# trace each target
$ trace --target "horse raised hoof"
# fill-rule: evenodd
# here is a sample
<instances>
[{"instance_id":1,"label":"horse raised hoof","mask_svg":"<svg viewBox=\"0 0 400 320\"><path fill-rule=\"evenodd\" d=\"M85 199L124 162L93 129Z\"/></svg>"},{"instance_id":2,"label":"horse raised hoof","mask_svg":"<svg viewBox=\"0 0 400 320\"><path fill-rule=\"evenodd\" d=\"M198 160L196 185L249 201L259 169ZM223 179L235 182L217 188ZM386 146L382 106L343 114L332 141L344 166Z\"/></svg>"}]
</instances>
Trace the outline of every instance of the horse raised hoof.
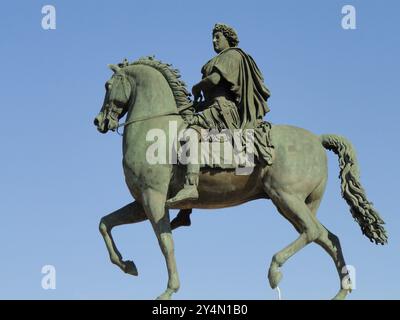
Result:
<instances>
[{"instance_id":1,"label":"horse raised hoof","mask_svg":"<svg viewBox=\"0 0 400 320\"><path fill-rule=\"evenodd\" d=\"M124 260L123 265L124 266L123 271L126 273L134 276L138 276L138 271L133 261L125 261Z\"/></svg>"},{"instance_id":2,"label":"horse raised hoof","mask_svg":"<svg viewBox=\"0 0 400 320\"><path fill-rule=\"evenodd\" d=\"M276 289L281 280L283 275L282 274L278 267L272 266L271 266L269 270L268 277L270 285L272 289Z\"/></svg>"}]
</instances>

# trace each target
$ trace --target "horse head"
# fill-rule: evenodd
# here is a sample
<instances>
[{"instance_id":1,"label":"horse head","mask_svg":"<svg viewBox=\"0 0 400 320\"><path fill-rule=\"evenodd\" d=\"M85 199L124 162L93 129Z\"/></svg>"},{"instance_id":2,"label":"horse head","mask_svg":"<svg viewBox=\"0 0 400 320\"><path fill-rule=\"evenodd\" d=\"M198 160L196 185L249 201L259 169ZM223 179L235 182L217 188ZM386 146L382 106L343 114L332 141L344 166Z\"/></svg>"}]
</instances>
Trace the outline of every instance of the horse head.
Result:
<instances>
[{"instance_id":1,"label":"horse head","mask_svg":"<svg viewBox=\"0 0 400 320\"><path fill-rule=\"evenodd\" d=\"M125 115L128 110L129 102L132 95L133 88L133 84L124 70L123 64L118 65L109 65L109 67L114 73L110 79L105 84L106 93L102 107L99 113L94 120L94 124L97 128L99 132L104 133L108 132L108 130L114 131L118 128L119 120Z\"/></svg>"}]
</instances>

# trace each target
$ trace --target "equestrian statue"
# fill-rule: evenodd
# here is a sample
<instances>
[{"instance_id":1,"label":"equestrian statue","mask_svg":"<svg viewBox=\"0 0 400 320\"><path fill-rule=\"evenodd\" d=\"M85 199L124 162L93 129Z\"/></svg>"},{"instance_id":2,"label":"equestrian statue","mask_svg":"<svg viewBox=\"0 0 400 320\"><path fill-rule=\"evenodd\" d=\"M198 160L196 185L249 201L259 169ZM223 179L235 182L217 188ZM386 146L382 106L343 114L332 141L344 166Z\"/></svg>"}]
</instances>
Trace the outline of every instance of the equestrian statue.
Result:
<instances>
[{"instance_id":1,"label":"equestrian statue","mask_svg":"<svg viewBox=\"0 0 400 320\"><path fill-rule=\"evenodd\" d=\"M273 125L263 119L269 109L267 103L270 93L264 82L262 73L250 55L238 47L239 40L236 31L228 25L218 23L214 27L212 33L214 50L217 54L202 67L202 80L192 87L193 100L180 76L179 71L153 57L144 57L130 63L126 60L116 65L109 65L114 74L106 83L106 92L103 106L93 122L101 134L123 127L123 166L126 183L135 201L103 217L99 226L112 262L127 274L138 275L137 269L133 261L123 260L110 231L116 226L149 220L156 235L167 265L168 275L167 289L157 298L168 299L179 289L180 285L175 257L172 230L178 227L190 224L190 215L193 208L212 209L235 206L257 199L270 199L280 214L290 222L299 233L298 238L273 256L268 273L269 284L273 289L277 288L282 276L281 268L287 260L311 242L320 245L332 258L339 276L339 290L334 299L344 299L352 287L339 239L318 221L316 214L324 193L327 181L327 160L326 149L338 154L342 196L350 207L351 215L359 225L363 234L372 242L383 245L388 242L384 222L367 198L359 178L359 170L354 149L349 141L343 137L332 134L316 135L304 129L286 125ZM196 154L198 160L201 147L213 136L219 136L216 143L222 145L224 138L234 136L233 132L250 132L254 148L247 148L247 141L243 135L230 144L253 155L254 162L249 166L240 162L224 164L220 162L208 163L201 161L183 161L185 141L176 136L172 126L179 132L193 132L195 148L190 150L189 155ZM175 219L170 220L169 209L181 209ZM157 140L158 151L153 153L155 140L149 138L161 133ZM204 132L215 132L204 138ZM245 174L237 170L246 167ZM118 123L126 115L125 123ZM153 161L163 157L166 161Z\"/></svg>"}]
</instances>

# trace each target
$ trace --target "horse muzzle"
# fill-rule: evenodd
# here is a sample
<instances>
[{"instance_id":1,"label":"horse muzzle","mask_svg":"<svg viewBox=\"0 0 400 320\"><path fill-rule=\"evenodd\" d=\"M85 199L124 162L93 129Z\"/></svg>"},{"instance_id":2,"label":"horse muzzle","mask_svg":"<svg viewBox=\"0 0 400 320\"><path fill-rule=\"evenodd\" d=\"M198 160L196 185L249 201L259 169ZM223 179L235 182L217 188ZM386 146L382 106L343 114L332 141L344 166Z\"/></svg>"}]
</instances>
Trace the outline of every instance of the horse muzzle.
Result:
<instances>
[{"instance_id":1,"label":"horse muzzle","mask_svg":"<svg viewBox=\"0 0 400 320\"><path fill-rule=\"evenodd\" d=\"M118 128L119 123L118 120L110 116L106 116L101 112L94 120L94 124L97 128L99 132L103 133L103 134L108 132L109 130L114 131Z\"/></svg>"},{"instance_id":2,"label":"horse muzzle","mask_svg":"<svg viewBox=\"0 0 400 320\"><path fill-rule=\"evenodd\" d=\"M106 119L105 118L103 113L101 112L95 117L94 121L94 125L98 128L96 129L101 133L105 134L109 130L108 126L109 121Z\"/></svg>"}]
</instances>

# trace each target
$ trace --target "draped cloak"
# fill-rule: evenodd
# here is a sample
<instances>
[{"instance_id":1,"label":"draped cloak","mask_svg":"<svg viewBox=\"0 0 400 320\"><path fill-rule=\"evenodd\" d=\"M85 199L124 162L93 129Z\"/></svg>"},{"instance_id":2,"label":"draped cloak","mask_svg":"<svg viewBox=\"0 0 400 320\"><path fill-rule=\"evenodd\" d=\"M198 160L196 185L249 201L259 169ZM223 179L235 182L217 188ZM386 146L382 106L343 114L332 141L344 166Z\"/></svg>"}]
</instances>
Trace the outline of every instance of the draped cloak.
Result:
<instances>
[{"instance_id":1,"label":"draped cloak","mask_svg":"<svg viewBox=\"0 0 400 320\"><path fill-rule=\"evenodd\" d=\"M267 100L270 96L270 91L265 85L261 72L252 57L239 48L233 47L224 50L205 64L201 71L204 78L215 72L219 73L221 77L219 84L214 87L207 88L204 93L205 99L203 103L203 107L197 106L195 110L204 112L195 114L194 107L181 111L182 116L195 128L198 126L209 129L214 128L221 128L250 129L254 130L254 154L256 159L265 161L267 165L271 165L273 160L273 146L271 142L270 135L271 124L263 120L264 115L269 112L269 108L267 104ZM196 118L196 121L188 120Z\"/></svg>"},{"instance_id":2,"label":"draped cloak","mask_svg":"<svg viewBox=\"0 0 400 320\"><path fill-rule=\"evenodd\" d=\"M263 120L264 115L269 111L267 100L270 96L270 92L265 85L262 74L252 57L239 48L233 47L223 51L204 65L202 69L203 78L214 72L218 72L224 81L228 84L227 88L233 96L240 118L240 129L255 129Z\"/></svg>"}]
</instances>

